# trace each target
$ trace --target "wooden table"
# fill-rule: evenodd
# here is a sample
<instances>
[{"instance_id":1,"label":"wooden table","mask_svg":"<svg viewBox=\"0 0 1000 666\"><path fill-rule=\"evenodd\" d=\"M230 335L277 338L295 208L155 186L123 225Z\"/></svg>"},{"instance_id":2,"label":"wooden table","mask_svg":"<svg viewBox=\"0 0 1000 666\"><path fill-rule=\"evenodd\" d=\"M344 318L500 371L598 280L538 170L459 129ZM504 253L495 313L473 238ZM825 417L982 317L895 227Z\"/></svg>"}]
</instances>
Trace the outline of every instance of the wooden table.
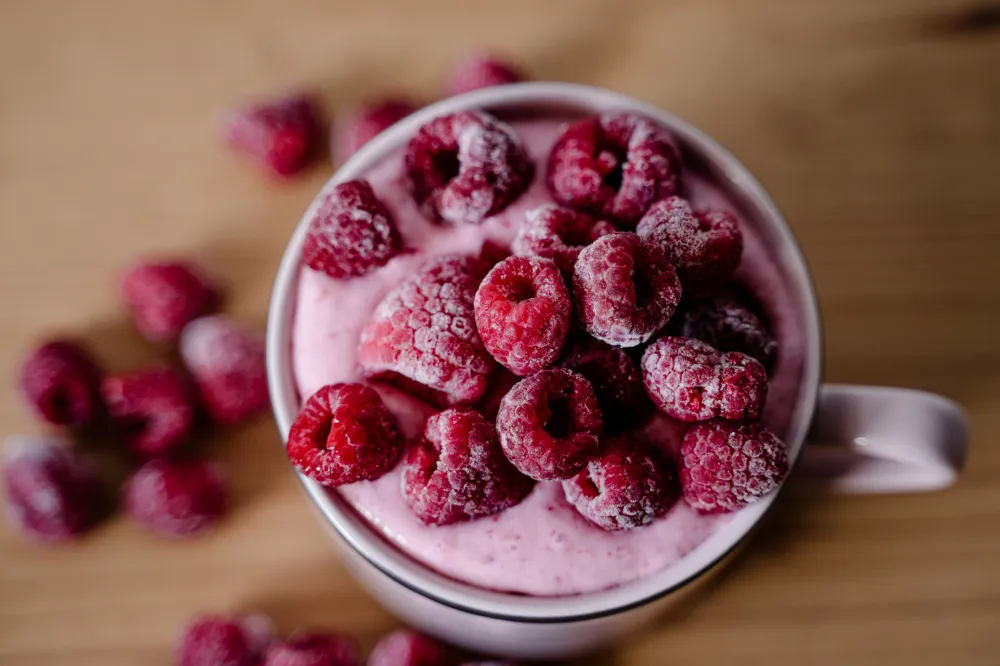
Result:
<instances>
[{"instance_id":1,"label":"wooden table","mask_svg":"<svg viewBox=\"0 0 1000 666\"><path fill-rule=\"evenodd\" d=\"M143 253L190 255L209 264L232 285L229 312L262 327L272 276L292 226L331 169L322 165L297 181L276 186L218 145L215 123L220 110L238 100L287 88L316 89L331 109L392 90L433 99L451 63L470 50L492 45L524 61L538 78L576 81L616 88L672 110L716 136L756 173L783 207L812 264L826 320L828 380L915 386L955 398L970 411L974 449L960 484L945 492L922 496L827 498L784 502L750 549L700 602L589 663L640 664L976 664L1000 664L1000 444L1000 302L1000 10L935 0L644 2L510 0L486 4L451 2L172 2L5 0L0 9L0 366L11 379L22 354L44 333L67 332L82 336L111 368L130 368L164 353L142 342L127 323L113 290L115 272ZM31 547L7 530L0 531L0 662L6 666L169 664L172 639L188 617L202 610L255 609L271 613L283 630L309 625L342 629L369 645L396 622L361 591L340 566L285 462L270 419L265 418L205 445L231 472L236 509L218 534L189 544L157 541L124 520L115 520L77 545L53 550ZM3 432L38 430L6 381L0 392Z\"/></svg>"}]
</instances>

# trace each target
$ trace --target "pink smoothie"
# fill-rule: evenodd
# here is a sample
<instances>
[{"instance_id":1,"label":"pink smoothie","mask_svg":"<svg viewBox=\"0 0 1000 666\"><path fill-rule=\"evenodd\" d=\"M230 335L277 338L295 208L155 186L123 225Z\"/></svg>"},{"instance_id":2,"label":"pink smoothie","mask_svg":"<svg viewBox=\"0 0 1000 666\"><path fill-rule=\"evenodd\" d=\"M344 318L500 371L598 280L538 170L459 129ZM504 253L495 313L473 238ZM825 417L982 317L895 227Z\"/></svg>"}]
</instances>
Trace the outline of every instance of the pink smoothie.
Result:
<instances>
[{"instance_id":1,"label":"pink smoothie","mask_svg":"<svg viewBox=\"0 0 1000 666\"><path fill-rule=\"evenodd\" d=\"M339 492L388 540L415 559L448 576L486 588L540 596L579 594L623 584L672 565L713 533L729 517L698 515L681 500L662 518L642 528L608 533L585 520L565 501L560 484L541 481L521 504L486 519L446 526L425 526L406 506L400 488L399 468L374 481L355 483L330 492ZM405 187L401 155L391 155L373 168L366 177L394 217L406 246L415 251L395 257L385 267L361 278L338 281L304 267L300 273L293 334L293 368L300 396L309 396L325 384L361 380L356 363L356 349L360 333L381 298L432 255L457 252L474 253L488 239L509 245L526 210L551 201L545 185L544 166L549 150L566 123L566 118L540 118L510 122L538 166L533 185L512 206L478 226L446 227L428 221L420 214ZM753 289L763 303L780 344L779 359L772 378L764 420L775 432L784 433L800 380L802 351L788 293L752 225L743 220L745 250L739 278ZM376 385L407 437L417 437L433 408L392 387ZM741 215L719 190L698 177L688 176L684 183L695 207L713 206ZM647 438L671 451L677 448L680 425L660 415L645 428Z\"/></svg>"}]
</instances>

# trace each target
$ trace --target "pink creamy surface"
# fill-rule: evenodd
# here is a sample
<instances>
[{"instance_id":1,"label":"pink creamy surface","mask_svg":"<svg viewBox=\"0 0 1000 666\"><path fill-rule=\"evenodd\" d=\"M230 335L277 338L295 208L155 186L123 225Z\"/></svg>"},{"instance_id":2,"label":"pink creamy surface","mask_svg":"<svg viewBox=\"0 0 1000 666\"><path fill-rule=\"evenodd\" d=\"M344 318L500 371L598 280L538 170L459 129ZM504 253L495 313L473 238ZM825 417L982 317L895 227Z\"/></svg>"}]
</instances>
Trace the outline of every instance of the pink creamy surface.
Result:
<instances>
[{"instance_id":1,"label":"pink creamy surface","mask_svg":"<svg viewBox=\"0 0 1000 666\"><path fill-rule=\"evenodd\" d=\"M623 532L607 532L588 523L566 502L559 483L540 482L524 502L497 515L471 522L441 527L427 527L412 514L402 498L399 468L372 482L362 482L339 488L340 492L384 537L414 558L451 577L486 588L542 596L585 593L623 584L660 570L678 561L728 520L728 516L700 516L681 501L666 516L645 527ZM509 245L526 210L551 201L544 182L545 159L566 120L555 117L511 123L537 165L537 173L531 188L506 210L479 226L441 227L422 218L402 181L402 160L396 154L371 170L367 178L395 218L405 245L415 251L395 257L383 268L359 279L336 281L306 268L301 271L293 332L293 367L300 395L308 396L325 384L360 380L356 364L356 348L360 333L380 299L432 255L451 252L475 253L487 238ZM786 292L760 238L744 223L746 247L739 277L761 297L781 346L765 412L765 422L780 434L786 429L801 373L802 346ZM416 437L433 408L390 387L377 386L407 437ZM703 181L687 180L686 185L695 208L709 206L726 209L741 217L720 192ZM678 427L663 415L645 427L647 438L672 451L678 446Z\"/></svg>"}]
</instances>

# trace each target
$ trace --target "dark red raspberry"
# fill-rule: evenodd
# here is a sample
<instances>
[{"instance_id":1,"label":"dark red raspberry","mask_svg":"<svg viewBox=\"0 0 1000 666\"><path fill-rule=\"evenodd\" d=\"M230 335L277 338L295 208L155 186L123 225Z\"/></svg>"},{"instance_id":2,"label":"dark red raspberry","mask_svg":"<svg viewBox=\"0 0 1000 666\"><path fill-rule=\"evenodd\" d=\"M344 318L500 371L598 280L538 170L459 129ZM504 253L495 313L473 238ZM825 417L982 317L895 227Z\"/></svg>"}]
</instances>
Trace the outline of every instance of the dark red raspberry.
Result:
<instances>
[{"instance_id":1,"label":"dark red raspberry","mask_svg":"<svg viewBox=\"0 0 1000 666\"><path fill-rule=\"evenodd\" d=\"M722 353L704 342L691 338L667 336L656 341L646 349L641 362L643 381L647 392L659 409L672 417L685 422L702 421L718 417L731 420L756 419L765 403L767 391L767 373L758 361L738 352Z\"/></svg>"},{"instance_id":2,"label":"dark red raspberry","mask_svg":"<svg viewBox=\"0 0 1000 666\"><path fill-rule=\"evenodd\" d=\"M632 233L618 232L600 238L581 252L574 269L573 288L579 318L587 332L596 338L615 346L630 347L643 343L668 322L681 298L681 286L673 267L661 250Z\"/></svg>"},{"instance_id":3,"label":"dark red raspberry","mask_svg":"<svg viewBox=\"0 0 1000 666\"><path fill-rule=\"evenodd\" d=\"M643 386L641 374L634 360L623 350L593 339L581 337L558 365L584 376L591 384L601 408L605 429L611 429L621 426L635 426L650 410L652 406Z\"/></svg>"},{"instance_id":4,"label":"dark red raspberry","mask_svg":"<svg viewBox=\"0 0 1000 666\"><path fill-rule=\"evenodd\" d=\"M586 518L601 528L611 531L634 528L646 525L665 513L676 501L680 494L674 469L653 452L645 450L641 444L629 438L622 438L605 444L606 450L602 455L589 461L583 471L562 483L566 499Z\"/></svg>"},{"instance_id":5,"label":"dark red raspberry","mask_svg":"<svg viewBox=\"0 0 1000 666\"><path fill-rule=\"evenodd\" d=\"M326 486L335 486L378 478L394 467L400 456L404 442L391 415L377 392L370 387L360 384L333 384L321 388L308 399L293 424L289 436L287 452L292 463L306 475Z\"/></svg>"},{"instance_id":6,"label":"dark red raspberry","mask_svg":"<svg viewBox=\"0 0 1000 666\"><path fill-rule=\"evenodd\" d=\"M186 628L180 640L177 659L179 666L256 666L260 657L274 638L274 629L268 617L258 614L230 618L218 616L206 616L197 619Z\"/></svg>"},{"instance_id":7,"label":"dark red raspberry","mask_svg":"<svg viewBox=\"0 0 1000 666\"><path fill-rule=\"evenodd\" d=\"M551 369L542 371L518 382L502 400L497 418L497 430L503 450L508 459L525 475L538 480L561 480L569 478L580 472L591 458L600 452L599 437L602 431L602 417L598 402L590 383L581 375L562 369Z\"/></svg>"},{"instance_id":8,"label":"dark red raspberry","mask_svg":"<svg viewBox=\"0 0 1000 666\"><path fill-rule=\"evenodd\" d=\"M614 222L627 229L633 228L654 202L676 193L679 185L680 157L672 138L652 121L634 114L611 112L597 116L589 117L571 124L557 140L550 154L548 166L548 187L557 202Z\"/></svg>"},{"instance_id":9,"label":"dark red raspberry","mask_svg":"<svg viewBox=\"0 0 1000 666\"><path fill-rule=\"evenodd\" d=\"M661 247L676 267L686 294L705 293L715 290L729 281L740 262L743 244L742 236L736 218L727 212L715 210L693 211L687 201L679 197L671 197L653 205L639 223L636 233Z\"/></svg>"},{"instance_id":10,"label":"dark red raspberry","mask_svg":"<svg viewBox=\"0 0 1000 666\"><path fill-rule=\"evenodd\" d=\"M245 329L224 315L213 315L197 319L186 326L180 338L179 351L184 364L193 377L207 411L216 422L223 425L234 425L263 410L268 405L268 394L264 345L261 337Z\"/></svg>"},{"instance_id":11,"label":"dark red raspberry","mask_svg":"<svg viewBox=\"0 0 1000 666\"><path fill-rule=\"evenodd\" d=\"M218 306L221 299L221 291L195 265L185 262L147 262L135 266L124 275L121 282L121 290L124 301L139 332L148 340L155 342L167 342L176 339L185 325L197 317L210 313Z\"/></svg>"},{"instance_id":12,"label":"dark red raspberry","mask_svg":"<svg viewBox=\"0 0 1000 666\"><path fill-rule=\"evenodd\" d=\"M313 215L303 248L303 260L306 265L335 279L341 279L361 276L385 264L400 251L401 241L394 222L389 212L376 196L366 180L354 180L337 185L323 197Z\"/></svg>"},{"instance_id":13,"label":"dark red raspberry","mask_svg":"<svg viewBox=\"0 0 1000 666\"><path fill-rule=\"evenodd\" d=\"M26 535L42 542L58 542L70 540L94 525L101 518L106 506L106 496L94 468L87 459L58 438L42 436L13 436L6 439L2 459L2 471L7 500L7 513L13 524Z\"/></svg>"},{"instance_id":14,"label":"dark red raspberry","mask_svg":"<svg viewBox=\"0 0 1000 666\"><path fill-rule=\"evenodd\" d=\"M310 631L294 635L287 641L273 645L267 650L261 662L261 666L359 666L360 663L356 646L352 640L336 634Z\"/></svg>"},{"instance_id":15,"label":"dark red raspberry","mask_svg":"<svg viewBox=\"0 0 1000 666\"><path fill-rule=\"evenodd\" d=\"M390 381L438 405L473 404L485 394L494 363L476 330L474 308L475 293L484 273L482 263L477 258L448 255L433 259L386 296L376 308L371 320L361 333L358 354L360 367L367 377Z\"/></svg>"},{"instance_id":16,"label":"dark red raspberry","mask_svg":"<svg viewBox=\"0 0 1000 666\"><path fill-rule=\"evenodd\" d=\"M498 441L494 426L479 413L469 408L455 408L431 416L425 425L424 436L409 449L403 468L402 487L407 504L424 523L435 525L444 525L494 514L518 503L527 495L533 484L528 478L520 474L506 459Z\"/></svg>"},{"instance_id":17,"label":"dark red raspberry","mask_svg":"<svg viewBox=\"0 0 1000 666\"><path fill-rule=\"evenodd\" d=\"M426 636L410 630L402 629L390 633L383 637L376 645L369 657L367 666L445 666L449 663L448 654L443 645Z\"/></svg>"},{"instance_id":18,"label":"dark red raspberry","mask_svg":"<svg viewBox=\"0 0 1000 666\"><path fill-rule=\"evenodd\" d=\"M397 98L388 98L366 104L343 118L334 122L333 151L334 162L344 162L368 142L387 128L416 111L419 107L409 100Z\"/></svg>"},{"instance_id":19,"label":"dark red raspberry","mask_svg":"<svg viewBox=\"0 0 1000 666\"><path fill-rule=\"evenodd\" d=\"M314 101L309 97L295 96L231 111L224 123L224 135L231 146L252 156L269 168L275 175L283 177L299 173L316 155L321 136Z\"/></svg>"},{"instance_id":20,"label":"dark red raspberry","mask_svg":"<svg viewBox=\"0 0 1000 666\"><path fill-rule=\"evenodd\" d=\"M25 399L45 421L57 425L80 427L92 424L101 414L99 388L101 371L89 353L76 343L62 340L46 342L30 354L22 366L19 381L21 391Z\"/></svg>"},{"instance_id":21,"label":"dark red raspberry","mask_svg":"<svg viewBox=\"0 0 1000 666\"><path fill-rule=\"evenodd\" d=\"M181 537L196 535L214 527L225 512L227 505L226 489L216 465L201 461L173 461L165 459L158 459L146 463L136 470L126 482L123 492L125 508L129 515L152 531L162 536Z\"/></svg>"},{"instance_id":22,"label":"dark red raspberry","mask_svg":"<svg viewBox=\"0 0 1000 666\"><path fill-rule=\"evenodd\" d=\"M127 448L134 454L143 457L151 457L163 455L182 445L192 432L196 412L191 389L186 378L180 371L165 366L142 371L108 376L103 380L101 390L108 411Z\"/></svg>"},{"instance_id":23,"label":"dark red raspberry","mask_svg":"<svg viewBox=\"0 0 1000 666\"><path fill-rule=\"evenodd\" d=\"M533 166L519 138L508 125L481 111L466 111L437 118L422 127L408 145L404 157L411 190L425 215L432 219L441 219L452 224L479 223L489 216L498 213L519 196L529 185L533 172Z\"/></svg>"},{"instance_id":24,"label":"dark red raspberry","mask_svg":"<svg viewBox=\"0 0 1000 666\"><path fill-rule=\"evenodd\" d=\"M478 332L486 348L499 363L519 376L528 375L552 364L559 355L569 330L572 308L572 300L558 268L552 260L535 257L510 257L493 267L481 283L475 297L475 317Z\"/></svg>"},{"instance_id":25,"label":"dark red raspberry","mask_svg":"<svg viewBox=\"0 0 1000 666\"><path fill-rule=\"evenodd\" d=\"M760 317L737 297L730 295L722 295L697 301L685 310L680 325L680 334L706 342L721 351L738 351L759 360L766 368L772 367L777 353L777 344L768 327Z\"/></svg>"},{"instance_id":26,"label":"dark red raspberry","mask_svg":"<svg viewBox=\"0 0 1000 666\"><path fill-rule=\"evenodd\" d=\"M484 88L522 81L524 77L516 68L487 54L479 54L462 61L455 67L448 85L448 95L456 95Z\"/></svg>"},{"instance_id":27,"label":"dark red raspberry","mask_svg":"<svg viewBox=\"0 0 1000 666\"><path fill-rule=\"evenodd\" d=\"M734 423L723 421L712 421L691 427L684 436L680 452L680 478L686 502L701 513L724 513L737 510L759 499L777 487L788 472L789 463L785 444L772 433L756 423Z\"/></svg>"},{"instance_id":28,"label":"dark red raspberry","mask_svg":"<svg viewBox=\"0 0 1000 666\"><path fill-rule=\"evenodd\" d=\"M600 237L616 231L616 226L602 220L597 220L583 213L553 204L545 204L527 212L512 246L515 253L519 255L532 255L554 260L567 279L571 278L576 261L581 251Z\"/></svg>"},{"instance_id":29,"label":"dark red raspberry","mask_svg":"<svg viewBox=\"0 0 1000 666\"><path fill-rule=\"evenodd\" d=\"M505 661L476 661L472 662L464 662L459 666L518 666L515 662Z\"/></svg>"}]
</instances>

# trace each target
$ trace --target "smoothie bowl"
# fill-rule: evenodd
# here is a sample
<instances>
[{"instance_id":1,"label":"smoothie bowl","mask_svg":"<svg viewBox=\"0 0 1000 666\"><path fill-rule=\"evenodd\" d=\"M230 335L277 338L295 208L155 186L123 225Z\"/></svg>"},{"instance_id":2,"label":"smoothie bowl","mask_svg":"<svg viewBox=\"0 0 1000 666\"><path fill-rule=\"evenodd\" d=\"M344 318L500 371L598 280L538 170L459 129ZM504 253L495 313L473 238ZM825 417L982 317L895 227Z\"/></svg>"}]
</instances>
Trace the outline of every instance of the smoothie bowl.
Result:
<instances>
[{"instance_id":1,"label":"smoothie bowl","mask_svg":"<svg viewBox=\"0 0 1000 666\"><path fill-rule=\"evenodd\" d=\"M965 455L965 425L960 409L940 397L906 390L821 385L821 331L816 299L804 259L775 205L754 178L727 152L698 130L665 112L617 93L571 84L527 83L477 91L428 106L379 135L341 167L304 215L284 255L273 293L268 330L268 372L277 424L304 486L358 581L392 612L427 632L473 650L518 658L552 658L587 652L654 616L712 575L768 511L790 470L818 487L867 492L936 489L952 483Z\"/></svg>"}]
</instances>

